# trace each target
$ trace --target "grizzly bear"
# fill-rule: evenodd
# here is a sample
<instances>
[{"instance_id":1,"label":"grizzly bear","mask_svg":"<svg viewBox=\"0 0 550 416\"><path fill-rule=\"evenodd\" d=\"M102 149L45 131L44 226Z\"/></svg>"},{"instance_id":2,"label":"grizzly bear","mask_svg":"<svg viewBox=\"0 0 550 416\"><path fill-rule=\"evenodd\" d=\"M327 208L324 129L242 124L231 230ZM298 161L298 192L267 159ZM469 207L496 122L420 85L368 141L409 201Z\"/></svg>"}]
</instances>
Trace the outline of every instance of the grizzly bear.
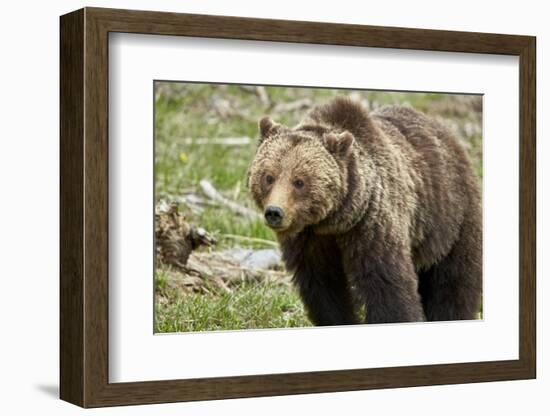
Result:
<instances>
[{"instance_id":1,"label":"grizzly bear","mask_svg":"<svg viewBox=\"0 0 550 416\"><path fill-rule=\"evenodd\" d=\"M316 325L338 325L361 323L384 323L475 319L480 309L482 277L482 222L480 184L460 143L442 124L411 108L397 106L385 108L369 113L359 102L339 96L326 104L314 107L299 125L291 128L278 124L266 116L259 121L260 142L248 172L247 183L254 200L264 214L267 225L273 229L280 244L286 268L290 271L311 321Z\"/></svg>"}]
</instances>

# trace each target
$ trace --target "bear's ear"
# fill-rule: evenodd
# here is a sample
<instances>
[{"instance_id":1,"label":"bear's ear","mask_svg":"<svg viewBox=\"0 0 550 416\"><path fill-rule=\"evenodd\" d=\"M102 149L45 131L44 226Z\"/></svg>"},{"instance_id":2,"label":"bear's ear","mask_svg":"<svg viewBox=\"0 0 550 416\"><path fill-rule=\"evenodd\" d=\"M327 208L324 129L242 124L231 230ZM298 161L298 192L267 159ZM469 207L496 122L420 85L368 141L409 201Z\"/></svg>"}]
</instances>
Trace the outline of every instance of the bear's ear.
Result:
<instances>
[{"instance_id":1,"label":"bear's ear","mask_svg":"<svg viewBox=\"0 0 550 416\"><path fill-rule=\"evenodd\" d=\"M280 124L274 122L270 117L266 116L261 119L259 123L260 137L260 142L267 138L275 134L280 130L281 126Z\"/></svg>"},{"instance_id":2,"label":"bear's ear","mask_svg":"<svg viewBox=\"0 0 550 416\"><path fill-rule=\"evenodd\" d=\"M323 142L328 151L333 154L338 155L345 155L349 152L354 141L354 136L349 132L346 131L341 133L326 133L323 137Z\"/></svg>"}]
</instances>

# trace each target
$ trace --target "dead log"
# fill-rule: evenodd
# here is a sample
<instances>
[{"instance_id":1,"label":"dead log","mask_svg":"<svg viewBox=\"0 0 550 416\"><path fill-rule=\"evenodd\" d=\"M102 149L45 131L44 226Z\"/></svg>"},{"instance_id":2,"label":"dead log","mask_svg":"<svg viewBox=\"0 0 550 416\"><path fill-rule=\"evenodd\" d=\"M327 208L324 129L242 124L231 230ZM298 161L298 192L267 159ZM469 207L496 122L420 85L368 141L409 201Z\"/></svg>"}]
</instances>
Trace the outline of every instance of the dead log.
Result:
<instances>
[{"instance_id":1,"label":"dead log","mask_svg":"<svg viewBox=\"0 0 550 416\"><path fill-rule=\"evenodd\" d=\"M198 252L192 252L184 268L169 268L163 267L163 273L169 288L182 291L186 293L194 292L209 293L213 290L220 289L227 292L231 292L232 288L246 282L271 283L291 286L291 275L284 271L282 265L267 269L248 266L228 252Z\"/></svg>"},{"instance_id":2,"label":"dead log","mask_svg":"<svg viewBox=\"0 0 550 416\"><path fill-rule=\"evenodd\" d=\"M178 212L177 204L170 204L166 210L165 204L158 204L155 211L155 258L157 268L160 264L169 265L178 268L184 268L192 251L200 246L205 245L209 246L215 243L215 239L203 229L199 227L195 227L188 223L183 215Z\"/></svg>"}]
</instances>

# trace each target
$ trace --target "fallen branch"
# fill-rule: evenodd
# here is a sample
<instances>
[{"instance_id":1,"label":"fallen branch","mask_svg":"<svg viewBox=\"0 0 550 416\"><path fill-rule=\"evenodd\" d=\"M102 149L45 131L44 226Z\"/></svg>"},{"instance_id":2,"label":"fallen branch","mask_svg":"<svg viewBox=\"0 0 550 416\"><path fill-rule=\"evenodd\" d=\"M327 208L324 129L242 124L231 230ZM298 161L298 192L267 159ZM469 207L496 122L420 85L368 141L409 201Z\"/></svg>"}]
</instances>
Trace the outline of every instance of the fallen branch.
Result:
<instances>
[{"instance_id":1,"label":"fallen branch","mask_svg":"<svg viewBox=\"0 0 550 416\"><path fill-rule=\"evenodd\" d=\"M247 92L254 93L258 98L263 106L267 108L271 106L271 103L265 87L261 86L241 85L239 85L239 88Z\"/></svg>"},{"instance_id":2,"label":"fallen branch","mask_svg":"<svg viewBox=\"0 0 550 416\"><path fill-rule=\"evenodd\" d=\"M260 86L256 86L255 88L255 92L260 101L264 107L268 107L271 105L269 97L265 88L266 87Z\"/></svg>"},{"instance_id":3,"label":"fallen branch","mask_svg":"<svg viewBox=\"0 0 550 416\"><path fill-rule=\"evenodd\" d=\"M284 103L277 104L273 109L273 112L276 113L290 112L298 110L310 108L313 104L311 99L307 98L303 98L295 101Z\"/></svg>"},{"instance_id":4,"label":"fallen branch","mask_svg":"<svg viewBox=\"0 0 550 416\"><path fill-rule=\"evenodd\" d=\"M220 237L226 239L237 240L244 241L252 243L257 243L266 245L272 247L278 247L277 243L273 241L264 239L230 234L221 234Z\"/></svg>"},{"instance_id":5,"label":"fallen branch","mask_svg":"<svg viewBox=\"0 0 550 416\"><path fill-rule=\"evenodd\" d=\"M177 203L181 203L190 206L194 206L202 209L205 207L219 207L220 205L219 203L193 193L188 193L176 198L174 198Z\"/></svg>"},{"instance_id":6,"label":"fallen branch","mask_svg":"<svg viewBox=\"0 0 550 416\"><path fill-rule=\"evenodd\" d=\"M245 282L271 283L288 286L291 284L291 275L282 269L269 269L247 266L242 262L236 259L228 253L215 252L192 252L184 269L164 266L161 267L163 277L166 281L166 287L173 290L181 290L185 293L196 292L208 293L217 288L229 292L235 286ZM157 288L157 294L159 302L166 300L163 290Z\"/></svg>"},{"instance_id":7,"label":"fallen branch","mask_svg":"<svg viewBox=\"0 0 550 416\"><path fill-rule=\"evenodd\" d=\"M242 206L235 202L230 200L219 193L209 181L202 179L199 184L203 193L210 199L221 204L225 206L232 211L241 216L246 218L251 221L260 220L262 217L255 211L246 207Z\"/></svg>"}]
</instances>

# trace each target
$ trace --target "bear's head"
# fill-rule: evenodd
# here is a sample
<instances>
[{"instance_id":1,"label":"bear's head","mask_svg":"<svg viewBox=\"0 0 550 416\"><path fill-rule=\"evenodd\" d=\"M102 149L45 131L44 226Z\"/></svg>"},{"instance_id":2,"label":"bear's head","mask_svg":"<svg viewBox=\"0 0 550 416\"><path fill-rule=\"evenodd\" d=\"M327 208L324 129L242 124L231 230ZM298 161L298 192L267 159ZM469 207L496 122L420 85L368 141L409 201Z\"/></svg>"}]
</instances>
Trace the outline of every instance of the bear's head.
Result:
<instances>
[{"instance_id":1,"label":"bear's head","mask_svg":"<svg viewBox=\"0 0 550 416\"><path fill-rule=\"evenodd\" d=\"M276 123L268 117L264 117L259 123L260 141L257 151L248 171L248 187L258 207L262 210L266 224L274 230L280 238L299 234L305 227L319 225L333 215L342 204L347 192L348 182L347 174L349 162L354 146L354 137L349 131L333 131L318 125L305 125L292 129Z\"/></svg>"}]
</instances>

